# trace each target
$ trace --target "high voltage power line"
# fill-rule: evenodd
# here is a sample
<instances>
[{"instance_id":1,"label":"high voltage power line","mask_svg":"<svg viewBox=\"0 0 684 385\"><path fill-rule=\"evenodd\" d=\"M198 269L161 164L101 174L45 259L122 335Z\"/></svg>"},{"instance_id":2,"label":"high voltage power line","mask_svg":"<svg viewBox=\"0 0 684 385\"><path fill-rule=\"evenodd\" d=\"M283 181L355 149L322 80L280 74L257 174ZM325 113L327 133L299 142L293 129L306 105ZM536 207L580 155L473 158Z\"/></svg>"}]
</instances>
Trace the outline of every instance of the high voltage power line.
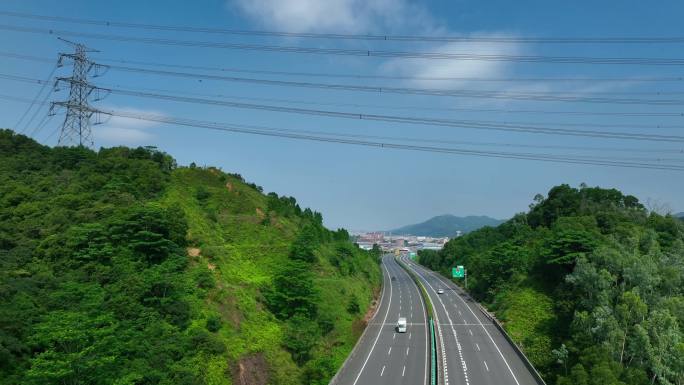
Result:
<instances>
[{"instance_id":1,"label":"high voltage power line","mask_svg":"<svg viewBox=\"0 0 684 385\"><path fill-rule=\"evenodd\" d=\"M634 82L679 82L684 81L684 76L635 77L518 77L468 77L446 76L408 76L373 74L327 73L323 72L258 70L242 68L190 65L130 60L120 60L104 58L98 58L100 62L108 63L131 64L208 71L223 72L246 73L252 74L303 77L342 78L353 79L396 80L435 81L493 82Z\"/></svg>"},{"instance_id":2,"label":"high voltage power line","mask_svg":"<svg viewBox=\"0 0 684 385\"><path fill-rule=\"evenodd\" d=\"M673 154L677 154L684 155L684 148L678 149L673 148L665 149L629 148L615 147L575 146L552 145L550 144L541 145L514 143L496 142L482 142L455 140L440 139L428 138L369 135L338 133L332 133L317 131L312 131L296 130L296 132L322 135L345 136L359 138L393 140L394 141L453 144L479 146L502 147L513 147L533 149L543 149L547 150L554 149L588 151L613 152L644 153ZM31 103L31 99L7 95L0 94L0 99L17 102L26 103ZM262 126L248 125L241 124L241 126L261 129L280 130L288 130L284 129L267 128ZM39 105L49 105L52 103L42 102L38 102ZM664 159L658 156L658 158L648 158L653 161ZM674 160L672 157L667 160Z\"/></svg>"},{"instance_id":3,"label":"high voltage power line","mask_svg":"<svg viewBox=\"0 0 684 385\"><path fill-rule=\"evenodd\" d=\"M170 92L189 95L253 101L325 106L397 110L408 111L467 112L478 112L512 114L566 115L585 116L608 116L631 117L684 117L684 112L661 112L591 111L556 110L543 110L488 108L446 107L428 107L415 105L403 106L353 103L338 103L303 100L299 99L265 98L230 95L201 93L145 87L137 88L144 91ZM655 128L675 128L680 126L626 124L596 124L541 122L516 122L521 124L536 125L551 125L606 127ZM9 80L26 82L47 85L47 81L21 76L0 74L0 79L4 78ZM116 88L122 86L118 84L100 84L104 87ZM496 123L508 123L503 120Z\"/></svg>"},{"instance_id":4,"label":"high voltage power line","mask_svg":"<svg viewBox=\"0 0 684 385\"><path fill-rule=\"evenodd\" d=\"M46 34L60 36L65 36L113 41L172 46L177 46L256 51L326 55L413 59L484 61L535 63L609 65L674 66L684 66L684 59L680 58L619 57L544 56L528 55L483 54L435 52L374 50L289 46L199 41L116 35L17 26L2 24L0 30L27 33Z\"/></svg>"},{"instance_id":5,"label":"high voltage power line","mask_svg":"<svg viewBox=\"0 0 684 385\"><path fill-rule=\"evenodd\" d=\"M93 89L121 95L149 98L171 101L246 109L328 117L373 121L379 121L417 125L424 125L444 127L465 128L544 134L620 139L668 142L684 142L684 136L670 135L646 134L592 130L584 130L557 128L551 128L534 125L514 124L492 122L472 120L457 120L421 117L368 114L354 112L299 108L273 105L235 102L202 98L163 94L131 90L91 86ZM41 82L41 80L12 75L0 74L0 78L4 78L29 82Z\"/></svg>"},{"instance_id":6,"label":"high voltage power line","mask_svg":"<svg viewBox=\"0 0 684 385\"><path fill-rule=\"evenodd\" d=\"M684 167L676 165L655 164L651 163L587 159L541 154L514 153L497 151L484 151L442 147L422 146L381 142L310 135L291 132L262 130L236 125L224 124L191 119L186 119L164 116L137 114L123 111L93 110L99 113L122 117L176 125L205 128L222 131L243 133L303 140L374 147L440 153L511 159L533 160L547 162L609 166L632 168L639 168L676 171L684 171Z\"/></svg>"},{"instance_id":7,"label":"high voltage power line","mask_svg":"<svg viewBox=\"0 0 684 385\"><path fill-rule=\"evenodd\" d=\"M367 106L375 108L400 109L408 109L442 111L480 112L514 114L572 115L579 116L620 116L643 117L684 117L684 112L671 111L665 112L607 111L548 110L528 109L476 108L452 107L386 106ZM286 82L263 79L236 78L205 74L165 71L149 69L138 69L142 71L156 74L193 78L201 78L225 81L242 81L269 84L298 86L299 82ZM140 62L123 60L101 59L106 62L135 63L145 65L154 65L172 67L217 70L221 72L221 68L160 63ZM16 58L18 59L52 63L51 59L16 53L0 52L0 56ZM674 78L651 78L655 81L682 80L681 76ZM369 92L380 92L377 87L369 87L365 89ZM364 105L351 104L341 104L347 106L362 107ZM326 83L304 83L300 86L322 84ZM637 81L646 81L648 78L630 79ZM391 91L384 87L385 94ZM39 84L41 80L32 80ZM423 90L427 93L431 90ZM443 90L437 90L443 94Z\"/></svg>"},{"instance_id":8,"label":"high voltage power line","mask_svg":"<svg viewBox=\"0 0 684 385\"><path fill-rule=\"evenodd\" d=\"M8 11L0 11L0 15L28 19L102 26L164 31L206 33L247 36L312 38L319 39L348 40L394 41L405 42L466 42L489 43L547 43L562 44L661 44L684 43L684 36L657 37L653 36L609 37L524 37L442 36L400 35L376 34L309 33L276 31L240 30L234 29L165 25L90 19L70 17L42 15Z\"/></svg>"},{"instance_id":9,"label":"high voltage power line","mask_svg":"<svg viewBox=\"0 0 684 385\"><path fill-rule=\"evenodd\" d=\"M665 160L679 162L679 159L647 158L626 158L626 160L611 160L607 157L597 157L528 153L518 153L498 151L485 151L446 147L422 146L408 144L362 140L358 138L374 138L370 136L364 135L326 133L307 131L269 128L235 124L226 124L197 120L145 114L140 114L123 111L95 109L91 107L84 107L92 114L101 114L168 124L212 129L222 131L322 142L395 149L495 158L530 160L559 163L607 166L675 171L684 171L684 166L668 164L657 164ZM23 99L0 94L0 98L21 100ZM389 140L402 140L399 138L384 137ZM28 98L22 100L28 103ZM383 137L375 137L379 140Z\"/></svg>"},{"instance_id":10,"label":"high voltage power line","mask_svg":"<svg viewBox=\"0 0 684 385\"><path fill-rule=\"evenodd\" d=\"M59 67L56 63L51 70L47 78L27 109L25 111L17 122L14 127L18 129L24 119L33 108L44 91L47 87L48 83L52 80L55 73ZM26 126L30 125L34 118L36 114L27 122ZM43 101L46 101L49 96L49 91ZM27 128L19 130L22 132ZM37 108L36 112L41 108Z\"/></svg>"},{"instance_id":11,"label":"high voltage power line","mask_svg":"<svg viewBox=\"0 0 684 385\"><path fill-rule=\"evenodd\" d=\"M153 69L113 65L108 65L111 69L123 71L168 76L233 82L305 88L315 88L342 91L355 91L380 94L384 93L452 97L482 98L566 102L596 103L633 104L658 105L684 105L684 100L674 99L651 99L598 97L582 96L582 94L557 92L515 92L465 89L435 89L400 87L344 84L311 82L302 82L279 80L238 77Z\"/></svg>"},{"instance_id":12,"label":"high voltage power line","mask_svg":"<svg viewBox=\"0 0 684 385\"><path fill-rule=\"evenodd\" d=\"M212 105L243 109L247 109L307 115L371 121L379 121L417 125L424 125L444 127L465 128L543 134L578 136L601 138L672 142L684 142L684 136L670 135L644 134L590 130L581 130L507 124L497 124L468 120L456 120L402 116L383 115L299 108L259 104L243 103L192 97L179 96L129 90L98 87L102 90L115 94L197 104Z\"/></svg>"},{"instance_id":13,"label":"high voltage power line","mask_svg":"<svg viewBox=\"0 0 684 385\"><path fill-rule=\"evenodd\" d=\"M478 112L484 111L479 109L455 108L424 108L417 106L395 106L353 103L339 103L309 101L294 99L250 97L234 95L212 94L155 88L145 87L136 87L136 90L171 93L179 95L185 95L206 97L233 100L243 100L276 103L291 104L342 107L349 107L371 109L416 110L441 111L469 111L474 110ZM497 124L517 124L537 126L551 125L553 126L607 128L631 128L654 129L679 129L684 128L682 125L650 124L616 123L574 123L549 121L541 122L517 121L506 121L478 120L479 122ZM110 84L100 83L99 85L105 88L129 88L118 84ZM684 116L684 113L677 113L673 116Z\"/></svg>"},{"instance_id":14,"label":"high voltage power line","mask_svg":"<svg viewBox=\"0 0 684 385\"><path fill-rule=\"evenodd\" d=\"M397 80L432 81L493 82L592 82L616 82L631 83L654 82L684 82L684 76L616 77L465 77L443 76L438 77L432 76L411 76L368 74L334 73L298 71L282 71L260 70L241 68L192 65L132 60L115 59L103 57L95 57L101 63L115 63L128 65L132 64L137 65L187 69L207 71L241 73L298 77L311 77L352 79ZM54 63L53 59L32 55L0 51L0 56L47 63Z\"/></svg>"},{"instance_id":15,"label":"high voltage power line","mask_svg":"<svg viewBox=\"0 0 684 385\"><path fill-rule=\"evenodd\" d=\"M592 96L583 96L579 93L559 92L518 92L464 89L435 89L357 85L313 82L299 82L279 80L250 78L172 71L111 65L106 67L116 70L131 72L189 78L268 85L305 88L314 88L341 91L352 91L381 94L385 93L394 94L473 98L524 100L555 102L590 103L611 104L637 104L663 106L675 106L684 105L684 99L653 99L631 98L615 98Z\"/></svg>"},{"instance_id":16,"label":"high voltage power line","mask_svg":"<svg viewBox=\"0 0 684 385\"><path fill-rule=\"evenodd\" d=\"M344 111L299 108L181 96L114 87L99 87L88 83L85 75L90 67L99 65L79 54L78 47L86 48L77 43L77 54L61 56L79 60L80 70L76 67L73 73L82 75L58 79L70 85L72 94L77 90L79 96L66 102L52 103L64 107L67 111L66 127L70 115L84 117L87 125L92 114L102 114L162 123L232 132L332 143L497 158L531 160L548 162L652 169L675 171L684 171L684 166L664 163L684 161L678 158L664 158L589 156L497 151L487 151L437 146L415 145L416 142L430 143L430 139L418 138L407 138L339 133L332 133L209 122L200 120L141 114L122 111L102 110L91 107L84 101L92 91L103 91L107 93L188 103L306 115L444 127L480 129L524 133L577 136L610 139L684 143L684 136L541 127L542 123L438 119L421 117L368 114ZM171 76L195 77L262 84L370 92L447 96L502 98L518 100L557 101L599 103L661 105L684 105L684 100L663 99L610 98L579 96L564 92L545 93L533 92L504 92L481 90L448 90L366 86L242 78L157 70L113 65L107 67L132 72L152 73ZM594 58L494 55L473 55L472 57L489 57L485 60L529 61L543 58L549 62L573 63L567 60L591 59L585 64L632 64L679 65L684 64L684 59L626 58ZM38 101L40 95L54 73L54 69L47 81L16 75L0 74L0 78L43 85L40 91L32 101L30 106L47 104L45 99ZM367 51L369 56L378 56L394 54L409 56L418 53L390 51ZM34 128L31 135L38 133L52 118L53 114L46 114ZM299 47L257 46L262 48L295 49L310 49ZM466 145L507 145L503 144L451 142ZM188 41L163 40L170 45L182 45ZM15 54L15 58L31 60L36 58L29 55ZM429 55L433 59L442 59L439 53L419 53ZM580 124L558 122L558 126L574 127ZM258 49L253 44L248 48L235 46L236 49ZM151 42L146 38L136 38L136 42ZM340 50L346 55L359 50ZM604 124L595 127L618 127ZM646 128L641 125L632 125L632 128ZM117 40L120 36L105 35ZM616 60L610 63L595 60ZM0 25L0 29L15 28ZM519 147L538 148L531 145ZM35 32L24 28L23 32ZM281 100L286 104L293 101ZM300 76L293 73L287 76Z\"/></svg>"}]
</instances>

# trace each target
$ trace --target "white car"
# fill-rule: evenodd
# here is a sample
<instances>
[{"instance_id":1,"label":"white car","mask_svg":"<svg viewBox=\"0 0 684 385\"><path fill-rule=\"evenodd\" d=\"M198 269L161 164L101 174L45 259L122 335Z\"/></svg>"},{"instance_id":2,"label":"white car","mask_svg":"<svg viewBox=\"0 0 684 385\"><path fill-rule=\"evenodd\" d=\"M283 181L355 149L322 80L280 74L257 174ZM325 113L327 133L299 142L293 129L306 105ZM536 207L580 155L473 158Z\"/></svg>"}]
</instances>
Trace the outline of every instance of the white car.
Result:
<instances>
[{"instance_id":1,"label":"white car","mask_svg":"<svg viewBox=\"0 0 684 385\"><path fill-rule=\"evenodd\" d=\"M396 331L399 333L405 333L407 330L407 323L406 318L402 317L401 316L398 320L396 328Z\"/></svg>"},{"instance_id":2,"label":"white car","mask_svg":"<svg viewBox=\"0 0 684 385\"><path fill-rule=\"evenodd\" d=\"M443 294L444 292L445 291L441 288L440 287L437 291L437 294Z\"/></svg>"}]
</instances>

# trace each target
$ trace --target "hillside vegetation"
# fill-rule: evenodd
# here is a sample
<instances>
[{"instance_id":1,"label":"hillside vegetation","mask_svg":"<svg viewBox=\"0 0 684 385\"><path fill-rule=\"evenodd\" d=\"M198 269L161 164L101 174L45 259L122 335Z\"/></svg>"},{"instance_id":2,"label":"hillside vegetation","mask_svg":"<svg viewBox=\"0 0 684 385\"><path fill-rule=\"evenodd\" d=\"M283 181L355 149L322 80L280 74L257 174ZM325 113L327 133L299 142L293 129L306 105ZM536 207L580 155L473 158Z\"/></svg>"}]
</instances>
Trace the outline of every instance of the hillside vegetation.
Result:
<instances>
[{"instance_id":1,"label":"hillside vegetation","mask_svg":"<svg viewBox=\"0 0 684 385\"><path fill-rule=\"evenodd\" d=\"M0 384L326 384L350 351L364 327L364 314L377 294L381 279L377 253L363 252L350 243L346 230L330 231L323 227L321 214L300 208L294 198L262 193L260 187L247 183L237 174L227 174L215 168L177 167L173 158L152 148L109 148L96 152L82 148L48 148L9 130L0 131Z\"/></svg>"},{"instance_id":2,"label":"hillside vegetation","mask_svg":"<svg viewBox=\"0 0 684 385\"><path fill-rule=\"evenodd\" d=\"M452 240L439 252L420 252L420 263L447 274L451 266L462 263L468 270L469 291L495 313L549 383L583 385L643 384L684 385L684 223L670 216L662 216L646 210L635 197L621 194L618 190L562 185L550 190L547 197L537 196L528 213L518 215L496 228L488 227Z\"/></svg>"},{"instance_id":3,"label":"hillside vegetation","mask_svg":"<svg viewBox=\"0 0 684 385\"><path fill-rule=\"evenodd\" d=\"M395 234L407 234L419 236L446 237L452 237L456 235L458 231L466 233L476 230L485 226L496 226L504 221L485 216L472 216L460 217L452 215L441 215L428 219L427 221L416 224L404 226L390 231Z\"/></svg>"}]
</instances>

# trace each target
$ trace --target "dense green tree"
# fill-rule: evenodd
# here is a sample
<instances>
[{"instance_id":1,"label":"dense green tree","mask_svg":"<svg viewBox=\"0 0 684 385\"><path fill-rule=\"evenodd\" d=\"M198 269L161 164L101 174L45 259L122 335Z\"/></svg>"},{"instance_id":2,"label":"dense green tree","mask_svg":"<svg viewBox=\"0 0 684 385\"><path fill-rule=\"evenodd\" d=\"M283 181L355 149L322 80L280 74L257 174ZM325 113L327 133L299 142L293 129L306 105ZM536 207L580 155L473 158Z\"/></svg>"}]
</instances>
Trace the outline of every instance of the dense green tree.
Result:
<instances>
[{"instance_id":1,"label":"dense green tree","mask_svg":"<svg viewBox=\"0 0 684 385\"><path fill-rule=\"evenodd\" d=\"M346 230L330 231L322 226L322 215L309 209L302 211L293 197L263 196L258 185L245 183L243 178L209 167L177 168L175 159L153 147L133 148L118 147L94 151L81 147L48 147L8 130L0 130L0 384L159 385L221 383L229 380L231 369L242 359L259 354L273 384L328 383L353 332L348 325L362 316L362 311L349 315L347 298L337 291L325 293L336 300L324 301L318 289L324 285L353 289L360 306L368 306L373 288L380 284L380 270L371 255L351 246ZM267 263L255 268L258 259L279 265L274 275ZM243 260L243 265L233 264L233 258ZM337 258L339 265L327 264ZM316 311L325 304L326 312ZM329 354L331 345L337 354Z\"/></svg>"},{"instance_id":2,"label":"dense green tree","mask_svg":"<svg viewBox=\"0 0 684 385\"><path fill-rule=\"evenodd\" d=\"M297 314L302 314L312 319L316 316L317 308L316 302L317 294L314 288L313 277L309 264L298 260L294 260L289 262L281 268L274 278L273 286L271 290L266 292L266 296L268 304L272 312L281 319L287 319Z\"/></svg>"},{"instance_id":3,"label":"dense green tree","mask_svg":"<svg viewBox=\"0 0 684 385\"><path fill-rule=\"evenodd\" d=\"M551 324L529 325L536 317L507 318L507 327L517 330L528 330L536 335L546 333L555 346L566 346L566 350L548 348L546 354L534 355L538 367L550 383L567 384L682 384L682 358L680 345L684 335L684 227L679 220L647 211L636 198L614 190L582 185L578 188L562 185L551 189L547 196L537 195L528 213L518 215L496 228L485 228L451 240L440 252L423 251L419 253L421 263L448 274L450 267L458 264L465 265L469 273L469 290L499 314L534 314L534 303L524 302L525 309L521 309L520 293L532 290L546 297L553 305L554 314L545 317ZM533 335L523 335L520 342L523 346ZM543 356L554 356L557 362L542 360Z\"/></svg>"}]
</instances>

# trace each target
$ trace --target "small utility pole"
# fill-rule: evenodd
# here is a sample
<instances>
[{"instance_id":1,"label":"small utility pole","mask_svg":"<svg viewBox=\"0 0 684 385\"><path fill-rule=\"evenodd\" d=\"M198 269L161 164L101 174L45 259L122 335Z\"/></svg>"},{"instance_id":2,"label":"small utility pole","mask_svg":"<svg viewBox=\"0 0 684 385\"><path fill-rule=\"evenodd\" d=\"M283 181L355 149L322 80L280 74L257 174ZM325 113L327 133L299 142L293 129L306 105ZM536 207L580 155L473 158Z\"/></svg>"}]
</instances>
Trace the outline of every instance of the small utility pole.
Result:
<instances>
[{"instance_id":1,"label":"small utility pole","mask_svg":"<svg viewBox=\"0 0 684 385\"><path fill-rule=\"evenodd\" d=\"M100 52L85 45L58 38L76 48L74 53L60 53L59 66L65 59L73 61L73 72L71 77L60 77L56 79L55 88L63 82L68 84L70 89L69 98L67 102L53 102L53 106L58 105L66 108L66 116L59 135L58 145L63 146L72 145L90 147L94 146L90 120L94 112L89 103L89 99L92 93L97 88L88 82L88 74L95 68L105 68L89 60L87 56L87 52Z\"/></svg>"}]
</instances>

